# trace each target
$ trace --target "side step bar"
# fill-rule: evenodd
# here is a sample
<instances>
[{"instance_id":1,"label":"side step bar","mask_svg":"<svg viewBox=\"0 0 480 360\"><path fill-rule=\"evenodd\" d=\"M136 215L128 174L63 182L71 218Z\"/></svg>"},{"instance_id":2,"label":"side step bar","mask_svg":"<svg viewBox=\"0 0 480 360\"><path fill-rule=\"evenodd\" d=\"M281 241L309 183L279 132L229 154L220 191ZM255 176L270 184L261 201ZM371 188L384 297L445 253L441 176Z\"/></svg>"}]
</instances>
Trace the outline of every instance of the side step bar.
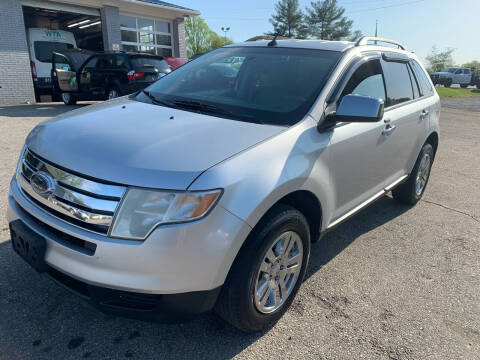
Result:
<instances>
[{"instance_id":1,"label":"side step bar","mask_svg":"<svg viewBox=\"0 0 480 360\"><path fill-rule=\"evenodd\" d=\"M328 225L326 230L328 231L332 229L352 216L376 200L384 195L395 187L400 184L408 178L408 175L404 175L394 182L386 187L382 190L374 195L343 215L332 222Z\"/></svg>"}]
</instances>

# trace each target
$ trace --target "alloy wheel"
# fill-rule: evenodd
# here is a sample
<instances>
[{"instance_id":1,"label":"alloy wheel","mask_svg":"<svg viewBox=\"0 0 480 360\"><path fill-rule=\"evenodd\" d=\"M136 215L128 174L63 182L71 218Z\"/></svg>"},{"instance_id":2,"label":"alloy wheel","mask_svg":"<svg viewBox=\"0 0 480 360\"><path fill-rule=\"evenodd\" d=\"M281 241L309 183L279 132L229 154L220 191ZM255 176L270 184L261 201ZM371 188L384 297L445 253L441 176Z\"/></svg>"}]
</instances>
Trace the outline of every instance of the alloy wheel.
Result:
<instances>
[{"instance_id":1,"label":"alloy wheel","mask_svg":"<svg viewBox=\"0 0 480 360\"><path fill-rule=\"evenodd\" d=\"M255 279L256 283L254 290L254 301L256 309L263 314L271 313L279 309L285 302L290 295L298 279L302 267L303 257L303 247L301 238L296 232L288 231L279 235L273 242L264 255Z\"/></svg>"},{"instance_id":2,"label":"alloy wheel","mask_svg":"<svg viewBox=\"0 0 480 360\"><path fill-rule=\"evenodd\" d=\"M426 153L425 153L421 159L416 178L415 187L415 191L417 195L418 196L422 195L426 185L429 176L430 170L431 159L430 154Z\"/></svg>"}]
</instances>

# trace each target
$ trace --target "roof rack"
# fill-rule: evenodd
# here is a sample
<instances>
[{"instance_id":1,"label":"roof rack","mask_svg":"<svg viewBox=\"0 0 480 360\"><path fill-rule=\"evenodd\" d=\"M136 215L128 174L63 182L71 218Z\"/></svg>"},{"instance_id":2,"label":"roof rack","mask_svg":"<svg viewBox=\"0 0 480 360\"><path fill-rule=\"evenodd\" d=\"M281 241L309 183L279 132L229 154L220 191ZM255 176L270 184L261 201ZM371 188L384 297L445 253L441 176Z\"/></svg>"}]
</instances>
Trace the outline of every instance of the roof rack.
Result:
<instances>
[{"instance_id":1,"label":"roof rack","mask_svg":"<svg viewBox=\"0 0 480 360\"><path fill-rule=\"evenodd\" d=\"M355 46L359 46L368 45L368 41L382 42L392 44L397 46L401 49L403 50L407 50L407 49L402 43L392 40L384 38L379 37L367 36L363 36L356 42Z\"/></svg>"}]
</instances>

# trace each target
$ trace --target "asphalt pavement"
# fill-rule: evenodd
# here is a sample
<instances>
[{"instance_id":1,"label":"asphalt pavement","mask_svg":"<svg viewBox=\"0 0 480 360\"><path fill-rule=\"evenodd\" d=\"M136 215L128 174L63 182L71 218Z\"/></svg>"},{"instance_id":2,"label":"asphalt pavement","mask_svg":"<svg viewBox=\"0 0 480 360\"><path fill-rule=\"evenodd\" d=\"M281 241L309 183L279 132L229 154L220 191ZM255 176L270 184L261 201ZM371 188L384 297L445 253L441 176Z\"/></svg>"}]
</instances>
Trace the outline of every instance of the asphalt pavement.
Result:
<instances>
[{"instance_id":1,"label":"asphalt pavement","mask_svg":"<svg viewBox=\"0 0 480 360\"><path fill-rule=\"evenodd\" d=\"M439 150L423 200L414 207L399 205L389 197L383 198L327 235L321 242L313 245L307 277L289 311L270 331L252 335L246 335L232 328L211 314L203 315L191 322L179 324L159 324L121 318L103 314L59 286L46 276L39 275L12 251L5 215L9 182L26 135L40 121L73 108L58 104L48 104L0 107L0 285L0 359L218 359L232 358L247 359L311 358L320 359L480 359L480 161L480 97L473 99L449 100L443 103Z\"/></svg>"}]
</instances>

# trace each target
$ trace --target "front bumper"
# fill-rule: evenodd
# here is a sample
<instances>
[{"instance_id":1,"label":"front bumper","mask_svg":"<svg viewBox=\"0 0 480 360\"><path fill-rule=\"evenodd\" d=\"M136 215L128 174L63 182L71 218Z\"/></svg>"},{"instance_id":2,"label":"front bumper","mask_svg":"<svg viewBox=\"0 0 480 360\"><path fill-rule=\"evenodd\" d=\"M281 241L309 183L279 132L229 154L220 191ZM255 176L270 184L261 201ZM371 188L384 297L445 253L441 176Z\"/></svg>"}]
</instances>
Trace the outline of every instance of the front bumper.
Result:
<instances>
[{"instance_id":1,"label":"front bumper","mask_svg":"<svg viewBox=\"0 0 480 360\"><path fill-rule=\"evenodd\" d=\"M115 239L79 228L48 213L31 201L13 178L10 185L9 202L7 217L9 222L19 219L31 229L45 238L47 242L45 260L48 266L57 271L94 289L97 287L144 294L179 294L209 291L219 288L223 283L237 253L251 229L247 224L220 206L216 207L206 218L192 223L160 226L144 241L135 241Z\"/></svg>"}]
</instances>

